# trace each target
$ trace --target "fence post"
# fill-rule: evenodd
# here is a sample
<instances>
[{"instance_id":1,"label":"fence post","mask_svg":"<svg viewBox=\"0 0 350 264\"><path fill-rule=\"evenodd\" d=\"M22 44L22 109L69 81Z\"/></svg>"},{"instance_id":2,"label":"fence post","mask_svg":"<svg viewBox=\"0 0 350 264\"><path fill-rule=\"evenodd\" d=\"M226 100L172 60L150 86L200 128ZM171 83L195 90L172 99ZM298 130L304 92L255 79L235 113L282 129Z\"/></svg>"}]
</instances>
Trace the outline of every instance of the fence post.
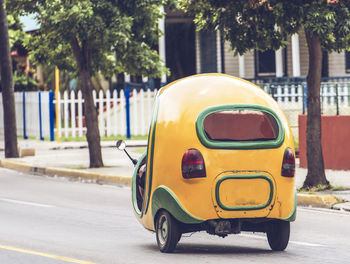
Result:
<instances>
[{"instance_id":1,"label":"fence post","mask_svg":"<svg viewBox=\"0 0 350 264\"><path fill-rule=\"evenodd\" d=\"M277 96L276 98L276 91L277 93L276 88L274 84L269 84L269 88L271 93L271 95L276 102L277 102L278 98Z\"/></svg>"},{"instance_id":2,"label":"fence post","mask_svg":"<svg viewBox=\"0 0 350 264\"><path fill-rule=\"evenodd\" d=\"M321 114L324 114L324 109L326 109L328 104L328 98L329 100L328 94L328 90L327 92L328 87L327 83L323 83L323 85L321 81L320 95L321 99Z\"/></svg>"},{"instance_id":3,"label":"fence post","mask_svg":"<svg viewBox=\"0 0 350 264\"><path fill-rule=\"evenodd\" d=\"M144 91L142 88L140 91L140 101L141 105L140 106L141 110L140 113L146 113L145 108L145 100ZM145 131L145 116L141 116L141 135L145 135L146 134Z\"/></svg>"},{"instance_id":4,"label":"fence post","mask_svg":"<svg viewBox=\"0 0 350 264\"><path fill-rule=\"evenodd\" d=\"M281 101L285 99L284 98L282 92L281 84L277 83L276 83L274 87L275 89L275 93L276 101L280 104L283 102Z\"/></svg>"},{"instance_id":5,"label":"fence post","mask_svg":"<svg viewBox=\"0 0 350 264\"><path fill-rule=\"evenodd\" d=\"M23 101L22 99L23 103L23 135L24 139L28 139L26 132L26 95L24 91L22 95Z\"/></svg>"},{"instance_id":6,"label":"fence post","mask_svg":"<svg viewBox=\"0 0 350 264\"><path fill-rule=\"evenodd\" d=\"M139 99L138 98L138 94L136 89L133 89L133 94L132 98L133 106L133 135L136 136L138 135L138 128L139 123L138 116L138 103Z\"/></svg>"},{"instance_id":7,"label":"fence post","mask_svg":"<svg viewBox=\"0 0 350 264\"><path fill-rule=\"evenodd\" d=\"M125 116L125 99L126 99L124 90L121 90L120 93L120 98L119 96L120 104L120 135L124 136L126 133L126 118L124 118Z\"/></svg>"},{"instance_id":8,"label":"fence post","mask_svg":"<svg viewBox=\"0 0 350 264\"><path fill-rule=\"evenodd\" d=\"M114 122L112 123L114 123L113 130L113 135L116 136L118 135L118 126L117 109L118 105L117 90L114 90L113 93L113 97L112 101L113 107L113 118Z\"/></svg>"},{"instance_id":9,"label":"fence post","mask_svg":"<svg viewBox=\"0 0 350 264\"><path fill-rule=\"evenodd\" d=\"M54 95L52 91L50 91L49 94L49 109L50 131L50 141L54 141L54 105L53 103Z\"/></svg>"},{"instance_id":10,"label":"fence post","mask_svg":"<svg viewBox=\"0 0 350 264\"><path fill-rule=\"evenodd\" d=\"M106 93L106 131L107 129L106 134L108 137L111 136L111 97L110 90L107 90Z\"/></svg>"},{"instance_id":11,"label":"fence post","mask_svg":"<svg viewBox=\"0 0 350 264\"><path fill-rule=\"evenodd\" d=\"M70 106L71 114L71 135L74 139L76 136L76 123L75 106L76 102L75 97L75 91L72 90L70 94L70 98L71 102Z\"/></svg>"},{"instance_id":12,"label":"fence post","mask_svg":"<svg viewBox=\"0 0 350 264\"><path fill-rule=\"evenodd\" d=\"M64 92L64 103L63 101L64 107L64 134L67 139L69 136L69 118L69 113L68 111L69 107L69 103L68 94L67 90L65 91Z\"/></svg>"},{"instance_id":13,"label":"fence post","mask_svg":"<svg viewBox=\"0 0 350 264\"><path fill-rule=\"evenodd\" d=\"M56 92L56 126L56 131L57 129L56 136L57 134L56 140L58 144L60 140L60 138L62 135L62 130L61 109L61 94L58 90L58 92Z\"/></svg>"},{"instance_id":14,"label":"fence post","mask_svg":"<svg viewBox=\"0 0 350 264\"><path fill-rule=\"evenodd\" d=\"M336 115L339 115L339 98L338 87L338 83L336 83L335 86L335 91L336 99L335 97L336 103Z\"/></svg>"},{"instance_id":15,"label":"fence post","mask_svg":"<svg viewBox=\"0 0 350 264\"><path fill-rule=\"evenodd\" d=\"M307 108L307 85L305 82L303 88L303 94L302 92L303 96L303 113L304 115Z\"/></svg>"},{"instance_id":16,"label":"fence post","mask_svg":"<svg viewBox=\"0 0 350 264\"><path fill-rule=\"evenodd\" d=\"M126 104L125 102L126 112L126 138L129 139L131 138L130 127L130 90L125 90L125 96Z\"/></svg>"},{"instance_id":17,"label":"fence post","mask_svg":"<svg viewBox=\"0 0 350 264\"><path fill-rule=\"evenodd\" d=\"M39 130L40 140L44 140L42 133L42 112L41 101L42 103L41 97L41 93L39 90L38 94L39 104Z\"/></svg>"},{"instance_id":18,"label":"fence post","mask_svg":"<svg viewBox=\"0 0 350 264\"><path fill-rule=\"evenodd\" d=\"M104 94L102 90L100 90L98 95L99 95L98 101L99 107L99 116L98 114L99 126L100 135L102 138L105 134L104 123L104 112L103 101Z\"/></svg>"},{"instance_id":19,"label":"fence post","mask_svg":"<svg viewBox=\"0 0 350 264\"><path fill-rule=\"evenodd\" d=\"M262 87L265 92L269 94L271 94L270 89L269 85L270 87L270 84L262 84Z\"/></svg>"},{"instance_id":20,"label":"fence post","mask_svg":"<svg viewBox=\"0 0 350 264\"><path fill-rule=\"evenodd\" d=\"M346 106L347 108L348 104L348 96L349 94L348 83L344 83L343 90L344 102L344 106Z\"/></svg>"},{"instance_id":21,"label":"fence post","mask_svg":"<svg viewBox=\"0 0 350 264\"><path fill-rule=\"evenodd\" d=\"M149 126L151 122L152 114L152 104L151 91L149 88L147 91L147 110L148 108L147 114L148 112L147 117L147 125Z\"/></svg>"},{"instance_id":22,"label":"fence post","mask_svg":"<svg viewBox=\"0 0 350 264\"><path fill-rule=\"evenodd\" d=\"M303 85L300 83L297 84L298 101L298 108L301 109L299 108L303 109Z\"/></svg>"},{"instance_id":23,"label":"fence post","mask_svg":"<svg viewBox=\"0 0 350 264\"><path fill-rule=\"evenodd\" d=\"M78 134L80 138L83 137L83 106L82 93L80 89L78 92ZM85 120L84 121L85 123Z\"/></svg>"}]
</instances>

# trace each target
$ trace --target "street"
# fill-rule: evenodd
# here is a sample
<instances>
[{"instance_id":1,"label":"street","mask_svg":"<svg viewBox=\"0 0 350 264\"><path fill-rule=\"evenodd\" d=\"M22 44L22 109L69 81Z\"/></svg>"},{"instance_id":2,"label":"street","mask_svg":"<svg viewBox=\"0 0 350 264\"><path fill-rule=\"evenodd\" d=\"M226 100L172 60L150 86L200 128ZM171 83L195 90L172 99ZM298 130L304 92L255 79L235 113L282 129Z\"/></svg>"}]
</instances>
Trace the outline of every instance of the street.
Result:
<instances>
[{"instance_id":1,"label":"street","mask_svg":"<svg viewBox=\"0 0 350 264\"><path fill-rule=\"evenodd\" d=\"M350 257L350 213L322 209L298 208L297 221L291 224L291 236L289 246L285 252L271 252L264 234L243 233L239 235L232 235L225 238L211 236L203 232L190 235L183 235L174 254L163 254L159 252L154 234L144 230L133 215L130 199L130 188L105 185L89 184L69 181L63 178L52 178L27 175L0 168L0 263L16 264L21 263L163 263L280 263L346 263Z\"/></svg>"}]
</instances>

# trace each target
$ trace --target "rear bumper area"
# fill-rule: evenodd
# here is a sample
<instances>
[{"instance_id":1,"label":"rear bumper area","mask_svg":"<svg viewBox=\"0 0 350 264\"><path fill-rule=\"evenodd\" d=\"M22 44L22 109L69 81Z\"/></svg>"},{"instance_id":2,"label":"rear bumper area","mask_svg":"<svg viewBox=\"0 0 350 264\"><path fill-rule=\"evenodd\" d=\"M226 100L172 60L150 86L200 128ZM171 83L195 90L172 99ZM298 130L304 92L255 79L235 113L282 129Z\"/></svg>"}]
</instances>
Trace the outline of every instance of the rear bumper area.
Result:
<instances>
[{"instance_id":1,"label":"rear bumper area","mask_svg":"<svg viewBox=\"0 0 350 264\"><path fill-rule=\"evenodd\" d=\"M250 219L218 219L208 220L202 223L198 224L194 224L190 225L181 223L181 227L182 233L188 233L200 231L205 231L210 234L219 236L224 237L230 234L238 234L243 231L248 232L257 232L266 233L272 224L276 222L281 221L280 219L262 218L252 218Z\"/></svg>"}]
</instances>

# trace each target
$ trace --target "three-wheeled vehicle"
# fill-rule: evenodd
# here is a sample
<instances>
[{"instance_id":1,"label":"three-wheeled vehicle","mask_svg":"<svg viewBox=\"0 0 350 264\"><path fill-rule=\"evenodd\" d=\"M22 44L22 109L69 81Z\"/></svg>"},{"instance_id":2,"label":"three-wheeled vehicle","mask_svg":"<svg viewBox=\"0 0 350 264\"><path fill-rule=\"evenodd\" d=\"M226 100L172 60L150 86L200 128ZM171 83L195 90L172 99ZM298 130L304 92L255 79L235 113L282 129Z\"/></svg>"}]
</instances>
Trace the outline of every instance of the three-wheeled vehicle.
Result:
<instances>
[{"instance_id":1,"label":"three-wheeled vehicle","mask_svg":"<svg viewBox=\"0 0 350 264\"><path fill-rule=\"evenodd\" d=\"M295 166L294 145L291 129L283 112L274 99L260 88L250 82L224 74L201 74L178 80L162 88L157 94L149 134L147 152L143 154L136 164L132 184L132 201L135 214L140 223L147 229L155 232L158 245L161 252L173 252L183 233L205 230L210 234L223 237L243 231L262 232L266 233L271 250L282 251L287 247L290 231L290 222L295 220L296 214ZM117 142L121 149L125 147L124 142Z\"/></svg>"}]
</instances>

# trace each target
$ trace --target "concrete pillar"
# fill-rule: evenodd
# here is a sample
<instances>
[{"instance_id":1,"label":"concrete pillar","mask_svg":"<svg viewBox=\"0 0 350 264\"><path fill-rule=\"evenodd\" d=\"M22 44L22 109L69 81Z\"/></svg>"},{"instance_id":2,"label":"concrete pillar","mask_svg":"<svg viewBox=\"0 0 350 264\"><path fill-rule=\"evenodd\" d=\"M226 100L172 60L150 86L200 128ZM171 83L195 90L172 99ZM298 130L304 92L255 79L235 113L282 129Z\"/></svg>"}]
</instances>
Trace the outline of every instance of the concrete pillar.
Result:
<instances>
[{"instance_id":1,"label":"concrete pillar","mask_svg":"<svg viewBox=\"0 0 350 264\"><path fill-rule=\"evenodd\" d=\"M239 76L240 78L244 78L245 76L245 64L244 55L239 55Z\"/></svg>"},{"instance_id":2,"label":"concrete pillar","mask_svg":"<svg viewBox=\"0 0 350 264\"><path fill-rule=\"evenodd\" d=\"M275 51L275 57L276 73L276 77L283 77L283 63L282 52L282 48L281 48Z\"/></svg>"},{"instance_id":3,"label":"concrete pillar","mask_svg":"<svg viewBox=\"0 0 350 264\"><path fill-rule=\"evenodd\" d=\"M222 65L221 48L221 34L219 30L218 29L216 36L216 45L217 49L216 47L217 53L217 71L218 73L222 73Z\"/></svg>"},{"instance_id":4,"label":"concrete pillar","mask_svg":"<svg viewBox=\"0 0 350 264\"><path fill-rule=\"evenodd\" d=\"M196 31L195 34L195 41L196 57L196 72L197 74L201 73L201 66L200 49L200 35L198 31Z\"/></svg>"},{"instance_id":5,"label":"concrete pillar","mask_svg":"<svg viewBox=\"0 0 350 264\"><path fill-rule=\"evenodd\" d=\"M300 57L299 40L299 36L298 34L294 34L291 38L292 40L292 60L293 76L295 77L299 77L300 75Z\"/></svg>"},{"instance_id":6,"label":"concrete pillar","mask_svg":"<svg viewBox=\"0 0 350 264\"><path fill-rule=\"evenodd\" d=\"M165 19L164 17L160 19L159 18L158 26L161 32L163 32L162 36L160 36L159 41L159 55L163 63L163 65L166 65L166 51L165 32ZM166 83L167 81L167 79L166 74L163 74L161 78L161 83ZM160 10L163 14L164 12L164 7L161 7ZM165 14L164 15L165 17Z\"/></svg>"}]
</instances>

